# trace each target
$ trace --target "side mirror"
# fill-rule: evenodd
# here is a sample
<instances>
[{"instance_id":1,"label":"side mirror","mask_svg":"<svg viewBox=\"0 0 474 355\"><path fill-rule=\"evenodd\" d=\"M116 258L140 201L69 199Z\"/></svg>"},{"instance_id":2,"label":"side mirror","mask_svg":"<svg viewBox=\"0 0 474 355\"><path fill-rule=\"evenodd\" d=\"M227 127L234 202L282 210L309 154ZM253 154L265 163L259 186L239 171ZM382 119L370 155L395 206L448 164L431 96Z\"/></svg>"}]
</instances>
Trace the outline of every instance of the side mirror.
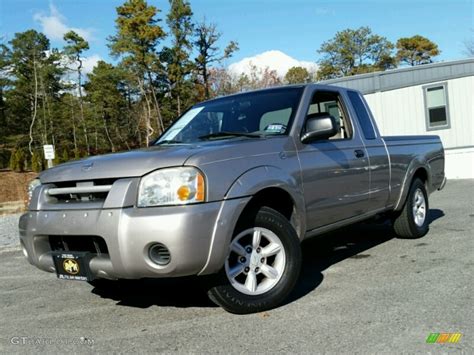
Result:
<instances>
[{"instance_id":1,"label":"side mirror","mask_svg":"<svg viewBox=\"0 0 474 355\"><path fill-rule=\"evenodd\" d=\"M304 143L308 143L315 140L320 139L327 139L337 134L340 128L338 123L335 118L327 113L315 113L307 116L305 126L305 132L300 140Z\"/></svg>"}]
</instances>

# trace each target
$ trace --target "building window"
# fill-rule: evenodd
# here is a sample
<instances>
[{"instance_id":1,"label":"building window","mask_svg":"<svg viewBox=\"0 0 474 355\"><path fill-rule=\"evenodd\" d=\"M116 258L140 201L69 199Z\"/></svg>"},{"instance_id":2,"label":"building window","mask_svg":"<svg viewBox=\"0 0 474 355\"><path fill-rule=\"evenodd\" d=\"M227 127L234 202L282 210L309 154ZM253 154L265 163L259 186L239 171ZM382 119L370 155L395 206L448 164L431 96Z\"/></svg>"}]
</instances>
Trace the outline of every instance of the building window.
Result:
<instances>
[{"instance_id":1,"label":"building window","mask_svg":"<svg viewBox=\"0 0 474 355\"><path fill-rule=\"evenodd\" d=\"M447 83L432 85L424 87L425 107L426 114L427 130L431 130L442 129L450 128L449 113L449 108L447 96Z\"/></svg>"}]
</instances>

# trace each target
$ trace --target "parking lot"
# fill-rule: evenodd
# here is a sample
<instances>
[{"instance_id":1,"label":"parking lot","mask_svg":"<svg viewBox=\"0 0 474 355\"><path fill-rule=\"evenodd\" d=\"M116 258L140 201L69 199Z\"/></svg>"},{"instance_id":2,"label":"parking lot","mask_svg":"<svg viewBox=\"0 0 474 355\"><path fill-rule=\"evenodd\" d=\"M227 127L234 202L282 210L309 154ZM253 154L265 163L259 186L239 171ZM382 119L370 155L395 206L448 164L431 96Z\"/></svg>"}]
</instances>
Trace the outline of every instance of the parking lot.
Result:
<instances>
[{"instance_id":1,"label":"parking lot","mask_svg":"<svg viewBox=\"0 0 474 355\"><path fill-rule=\"evenodd\" d=\"M205 296L205 282L198 278L127 282L105 292L95 289L87 283L60 281L52 274L41 272L27 263L17 245L10 217L0 217L1 238L15 241L0 244L0 316L1 352L57 352L61 351L90 352L100 351L117 352L241 353L292 352L330 353L353 352L363 353L390 352L474 352L474 302L473 298L474 252L474 180L449 181L444 190L431 196L431 221L429 234L418 240L395 239L388 224L363 224L305 242L303 271L295 291L284 306L264 313L242 316L232 315L213 305ZM429 333L460 332L463 336L458 344L426 344Z\"/></svg>"}]
</instances>

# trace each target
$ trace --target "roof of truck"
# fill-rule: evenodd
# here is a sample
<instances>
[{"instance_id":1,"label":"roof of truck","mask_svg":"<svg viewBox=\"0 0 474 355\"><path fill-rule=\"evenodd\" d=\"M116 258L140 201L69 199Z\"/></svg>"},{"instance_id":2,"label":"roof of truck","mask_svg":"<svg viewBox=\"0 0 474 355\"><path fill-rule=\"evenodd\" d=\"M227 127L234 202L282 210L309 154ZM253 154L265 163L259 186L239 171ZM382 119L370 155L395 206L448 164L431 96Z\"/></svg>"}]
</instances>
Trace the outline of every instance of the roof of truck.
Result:
<instances>
[{"instance_id":1,"label":"roof of truck","mask_svg":"<svg viewBox=\"0 0 474 355\"><path fill-rule=\"evenodd\" d=\"M271 87L260 89L245 91L240 92L228 95L221 96L211 99L200 102L198 104L206 103L207 102L211 102L222 99L241 95L246 94L258 93L262 92L284 90L290 88L296 88L315 87L319 87L322 89L333 89L336 87L343 90L347 90L347 88L340 86L334 85L330 85L320 82L322 83L310 83L300 84L282 85ZM355 89L350 89L353 90Z\"/></svg>"}]
</instances>

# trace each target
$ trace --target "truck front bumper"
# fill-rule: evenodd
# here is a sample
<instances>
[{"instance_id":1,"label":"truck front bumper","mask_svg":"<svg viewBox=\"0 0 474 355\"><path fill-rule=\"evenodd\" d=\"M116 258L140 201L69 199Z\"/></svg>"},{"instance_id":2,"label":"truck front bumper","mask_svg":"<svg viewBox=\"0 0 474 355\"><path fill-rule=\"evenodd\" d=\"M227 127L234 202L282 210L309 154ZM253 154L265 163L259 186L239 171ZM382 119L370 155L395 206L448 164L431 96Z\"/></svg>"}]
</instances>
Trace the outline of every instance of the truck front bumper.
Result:
<instances>
[{"instance_id":1,"label":"truck front bumper","mask_svg":"<svg viewBox=\"0 0 474 355\"><path fill-rule=\"evenodd\" d=\"M99 278L116 279L120 278L133 279L148 277L169 277L215 273L222 267L237 219L249 198L231 200L183 206L89 210L30 211L21 216L19 226L21 243L25 255L30 263L45 271L55 272L53 257L53 248L50 242L50 237L85 238L100 237L106 242L107 253L96 253L88 263L92 276ZM168 264L162 266L155 263L149 258L149 247L157 243L162 244L169 250L171 258Z\"/></svg>"}]
</instances>

